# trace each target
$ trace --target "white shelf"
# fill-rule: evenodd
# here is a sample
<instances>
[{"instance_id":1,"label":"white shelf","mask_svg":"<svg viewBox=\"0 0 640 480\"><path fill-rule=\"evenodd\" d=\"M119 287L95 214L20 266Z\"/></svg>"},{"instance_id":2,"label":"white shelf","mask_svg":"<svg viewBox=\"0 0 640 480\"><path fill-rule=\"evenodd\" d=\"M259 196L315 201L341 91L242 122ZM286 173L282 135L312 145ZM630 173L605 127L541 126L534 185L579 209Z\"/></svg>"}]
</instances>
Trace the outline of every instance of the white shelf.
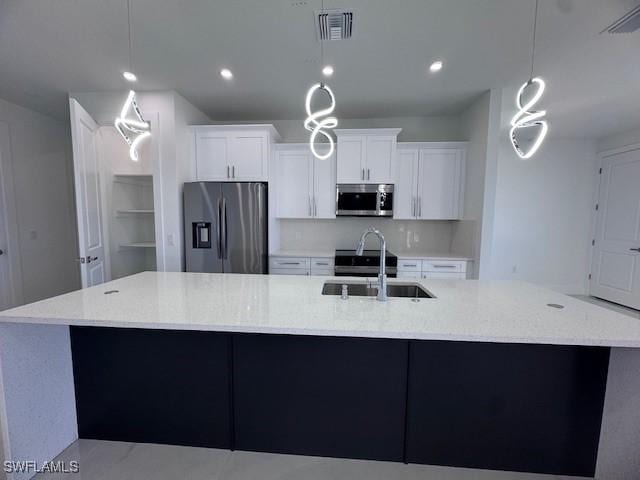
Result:
<instances>
[{"instance_id":1,"label":"white shelf","mask_svg":"<svg viewBox=\"0 0 640 480\"><path fill-rule=\"evenodd\" d=\"M156 246L155 242L133 242L131 243L120 244L120 248L155 248Z\"/></svg>"},{"instance_id":2,"label":"white shelf","mask_svg":"<svg viewBox=\"0 0 640 480\"><path fill-rule=\"evenodd\" d=\"M144 186L151 185L153 181L153 176L150 174L113 174L113 183L121 183L133 185L137 185Z\"/></svg>"},{"instance_id":3,"label":"white shelf","mask_svg":"<svg viewBox=\"0 0 640 480\"><path fill-rule=\"evenodd\" d=\"M123 173L116 173L115 172L114 177L133 178L151 178L153 174L143 174L135 173L131 174Z\"/></svg>"},{"instance_id":4,"label":"white shelf","mask_svg":"<svg viewBox=\"0 0 640 480\"><path fill-rule=\"evenodd\" d=\"M151 209L124 209L120 210L115 211L118 215L141 214L153 214L155 210Z\"/></svg>"}]
</instances>

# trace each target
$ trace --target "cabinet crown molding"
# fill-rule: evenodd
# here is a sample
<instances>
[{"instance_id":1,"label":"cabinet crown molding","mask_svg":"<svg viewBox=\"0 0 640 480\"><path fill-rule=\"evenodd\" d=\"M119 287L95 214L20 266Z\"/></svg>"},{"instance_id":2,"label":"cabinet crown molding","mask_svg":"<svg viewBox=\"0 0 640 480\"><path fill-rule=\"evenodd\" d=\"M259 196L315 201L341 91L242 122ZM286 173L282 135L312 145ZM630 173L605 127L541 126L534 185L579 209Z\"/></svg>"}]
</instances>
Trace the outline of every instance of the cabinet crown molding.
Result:
<instances>
[{"instance_id":1,"label":"cabinet crown molding","mask_svg":"<svg viewBox=\"0 0 640 480\"><path fill-rule=\"evenodd\" d=\"M282 142L282 137L273 124L211 124L209 125L191 125L190 128L196 131L205 130L232 131L267 131L275 142Z\"/></svg>"},{"instance_id":2,"label":"cabinet crown molding","mask_svg":"<svg viewBox=\"0 0 640 480\"><path fill-rule=\"evenodd\" d=\"M402 130L402 128L370 128L368 129L333 129L337 136L356 135L398 135Z\"/></svg>"}]
</instances>

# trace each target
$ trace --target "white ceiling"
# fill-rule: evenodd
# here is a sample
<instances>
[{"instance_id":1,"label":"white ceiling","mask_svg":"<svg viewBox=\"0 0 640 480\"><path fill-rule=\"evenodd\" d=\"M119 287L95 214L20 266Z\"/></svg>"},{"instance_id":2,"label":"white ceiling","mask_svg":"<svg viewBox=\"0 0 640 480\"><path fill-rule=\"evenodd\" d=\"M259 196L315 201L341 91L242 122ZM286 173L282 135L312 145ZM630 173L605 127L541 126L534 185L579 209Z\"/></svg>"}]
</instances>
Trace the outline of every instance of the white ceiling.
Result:
<instances>
[{"instance_id":1,"label":"white ceiling","mask_svg":"<svg viewBox=\"0 0 640 480\"><path fill-rule=\"evenodd\" d=\"M457 114L485 89L517 86L528 78L534 0L325 0L325 8L351 8L356 10L354 39L326 44L326 58L337 70L330 83L338 99L337 115L346 118ZM139 76L139 90L175 89L212 118L226 121L260 119L294 119L303 117L302 100L308 86L319 78L319 47L313 26L313 11L320 9L320 0L131 0L133 13L134 71ZM0 0L0 97L61 118L67 116L66 92L116 90L128 87L119 73L127 68L126 0ZM541 0L535 72L548 80L548 92L540 106L547 109L555 132L565 136L600 136L640 125L640 110L636 104L640 88L640 70L637 59L640 33L620 36L600 35L600 31L637 4L639 0ZM428 74L428 65L436 58L445 60L445 68L437 75ZM232 82L225 82L217 72L226 65L236 74Z\"/></svg>"}]
</instances>

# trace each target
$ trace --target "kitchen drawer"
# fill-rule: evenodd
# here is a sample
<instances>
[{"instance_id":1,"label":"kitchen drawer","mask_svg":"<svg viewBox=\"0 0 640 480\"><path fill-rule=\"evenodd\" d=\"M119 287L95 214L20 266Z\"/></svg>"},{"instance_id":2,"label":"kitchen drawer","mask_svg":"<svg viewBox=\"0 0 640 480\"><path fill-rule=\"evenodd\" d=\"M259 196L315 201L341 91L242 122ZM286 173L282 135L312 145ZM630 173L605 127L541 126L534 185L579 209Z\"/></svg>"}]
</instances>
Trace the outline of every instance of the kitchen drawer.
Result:
<instances>
[{"instance_id":1,"label":"kitchen drawer","mask_svg":"<svg viewBox=\"0 0 640 480\"><path fill-rule=\"evenodd\" d=\"M315 267L315 269L329 269L333 272L334 264L334 257L312 257L311 260L311 265L312 271Z\"/></svg>"},{"instance_id":2,"label":"kitchen drawer","mask_svg":"<svg viewBox=\"0 0 640 480\"><path fill-rule=\"evenodd\" d=\"M397 268L400 273L400 271L411 272L418 272L418 273L422 271L422 265L423 261L420 259L402 258L398 258L398 264Z\"/></svg>"},{"instance_id":3,"label":"kitchen drawer","mask_svg":"<svg viewBox=\"0 0 640 480\"><path fill-rule=\"evenodd\" d=\"M311 275L322 276L334 276L334 271L332 267L330 268L325 268L327 267L322 268L318 267L314 268L312 265L311 271Z\"/></svg>"},{"instance_id":4,"label":"kitchen drawer","mask_svg":"<svg viewBox=\"0 0 640 480\"><path fill-rule=\"evenodd\" d=\"M458 273L462 273L466 272L466 261L457 261L435 260L424 260L422 270L424 272L441 272Z\"/></svg>"},{"instance_id":5,"label":"kitchen drawer","mask_svg":"<svg viewBox=\"0 0 640 480\"><path fill-rule=\"evenodd\" d=\"M309 269L297 268L270 268L269 273L273 275L294 275L307 276L310 274Z\"/></svg>"},{"instance_id":6,"label":"kitchen drawer","mask_svg":"<svg viewBox=\"0 0 640 480\"><path fill-rule=\"evenodd\" d=\"M420 271L415 272L411 271L398 271L397 274L397 278L408 278L419 279L423 276L422 275Z\"/></svg>"},{"instance_id":7,"label":"kitchen drawer","mask_svg":"<svg viewBox=\"0 0 640 480\"><path fill-rule=\"evenodd\" d=\"M306 269L308 272L310 268L310 259L307 257L270 257L269 262L269 267L270 271L274 269L280 268L291 269Z\"/></svg>"},{"instance_id":8,"label":"kitchen drawer","mask_svg":"<svg viewBox=\"0 0 640 480\"><path fill-rule=\"evenodd\" d=\"M451 280L458 279L462 279L462 280L466 279L466 272L425 272L421 275L423 279L447 279Z\"/></svg>"}]
</instances>

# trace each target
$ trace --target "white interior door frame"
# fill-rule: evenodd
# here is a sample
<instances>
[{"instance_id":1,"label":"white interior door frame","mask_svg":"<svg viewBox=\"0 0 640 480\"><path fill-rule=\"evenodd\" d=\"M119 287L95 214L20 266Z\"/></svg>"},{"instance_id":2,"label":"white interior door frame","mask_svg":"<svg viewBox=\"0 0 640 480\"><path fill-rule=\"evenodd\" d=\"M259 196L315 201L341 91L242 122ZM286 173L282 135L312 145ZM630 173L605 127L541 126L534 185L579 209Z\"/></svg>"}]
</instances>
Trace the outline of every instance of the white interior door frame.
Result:
<instances>
[{"instance_id":1,"label":"white interior door frame","mask_svg":"<svg viewBox=\"0 0 640 480\"><path fill-rule=\"evenodd\" d=\"M7 122L0 121L0 209L1 207L0 220L4 224L0 226L0 232L4 232L4 238L0 238L0 246L4 243L3 254L8 260L9 281L8 290L8 305L0 305L0 310L24 303L22 273L18 235L18 222L15 201L15 191L10 138L10 128Z\"/></svg>"}]
</instances>

